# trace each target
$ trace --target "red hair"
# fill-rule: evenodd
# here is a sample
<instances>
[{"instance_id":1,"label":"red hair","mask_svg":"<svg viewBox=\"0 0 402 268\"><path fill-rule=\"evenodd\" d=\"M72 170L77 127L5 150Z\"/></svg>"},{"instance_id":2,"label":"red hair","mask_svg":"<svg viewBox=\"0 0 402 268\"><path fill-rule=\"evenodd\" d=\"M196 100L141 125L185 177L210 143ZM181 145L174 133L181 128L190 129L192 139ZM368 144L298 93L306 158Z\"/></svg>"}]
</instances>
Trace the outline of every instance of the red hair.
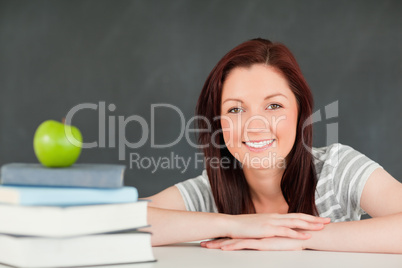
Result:
<instances>
[{"instance_id":1,"label":"red hair","mask_svg":"<svg viewBox=\"0 0 402 268\"><path fill-rule=\"evenodd\" d=\"M203 87L196 106L196 114L204 119L198 119L197 124L200 129L208 129L206 118L211 124L211 132L200 132L198 142L205 146L203 150L206 163L206 168L212 191L217 208L220 213L233 214L241 214L256 213L247 182L240 164L226 148L221 130L220 120L214 120L221 113L220 109L223 84L230 71L237 67L249 67L254 64L264 64L274 67L283 74L296 98L298 105L298 122L295 142L290 152L286 158L286 168L281 181L281 189L284 197L289 207L288 213L300 212L314 215L318 215L315 203L315 192L317 181L317 177L311 153L312 141L312 124L303 127L303 123L307 121L312 113L313 105L313 96L294 57L288 48L280 43L273 43L268 40L259 38L244 42L230 51L218 62L209 75ZM230 159L231 163L228 168L212 168L209 161L214 158L220 160L224 158ZM218 146L212 146L212 138ZM212 134L220 131L219 135Z\"/></svg>"}]
</instances>

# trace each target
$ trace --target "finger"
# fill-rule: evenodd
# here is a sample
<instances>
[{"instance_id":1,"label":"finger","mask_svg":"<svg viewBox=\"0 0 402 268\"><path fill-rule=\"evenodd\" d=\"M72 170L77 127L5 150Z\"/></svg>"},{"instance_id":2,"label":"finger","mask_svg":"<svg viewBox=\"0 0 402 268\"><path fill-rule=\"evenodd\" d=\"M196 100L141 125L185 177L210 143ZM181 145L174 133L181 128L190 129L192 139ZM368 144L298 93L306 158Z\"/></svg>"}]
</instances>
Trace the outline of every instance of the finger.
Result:
<instances>
[{"instance_id":1,"label":"finger","mask_svg":"<svg viewBox=\"0 0 402 268\"><path fill-rule=\"evenodd\" d=\"M282 219L278 219L271 221L272 225L279 226L281 226L291 228L295 228L309 230L320 230L325 227L323 223L315 223L309 222L295 218L284 218Z\"/></svg>"},{"instance_id":2,"label":"finger","mask_svg":"<svg viewBox=\"0 0 402 268\"><path fill-rule=\"evenodd\" d=\"M213 242L218 240L219 239L215 239L213 240L209 240L203 241L199 244L203 247L206 247L207 244L212 244Z\"/></svg>"},{"instance_id":3,"label":"finger","mask_svg":"<svg viewBox=\"0 0 402 268\"><path fill-rule=\"evenodd\" d=\"M221 247L222 250L229 251L236 250L249 249L268 250L267 245L260 240L256 239L243 239L241 240L235 241L231 243L229 243Z\"/></svg>"},{"instance_id":4,"label":"finger","mask_svg":"<svg viewBox=\"0 0 402 268\"><path fill-rule=\"evenodd\" d=\"M205 244L205 248L212 249L219 249L223 246L228 244L228 241L223 241L219 243L207 243Z\"/></svg>"},{"instance_id":5,"label":"finger","mask_svg":"<svg viewBox=\"0 0 402 268\"><path fill-rule=\"evenodd\" d=\"M303 250L303 248L299 243L286 238L269 238L265 239L243 239L239 241L236 241L233 243L222 246L221 250L239 250L243 249L264 250L264 251L271 250Z\"/></svg>"},{"instance_id":6,"label":"finger","mask_svg":"<svg viewBox=\"0 0 402 268\"><path fill-rule=\"evenodd\" d=\"M326 217L319 217L306 214L302 213L289 213L287 214L278 214L278 217L281 218L299 219L302 220L309 222L316 223L328 223L332 220L330 218Z\"/></svg>"},{"instance_id":7,"label":"finger","mask_svg":"<svg viewBox=\"0 0 402 268\"><path fill-rule=\"evenodd\" d=\"M295 218L311 222L326 222L331 219L330 218L320 217L307 214L303 213L289 213L285 214L278 214L277 217L282 218Z\"/></svg>"},{"instance_id":8,"label":"finger","mask_svg":"<svg viewBox=\"0 0 402 268\"><path fill-rule=\"evenodd\" d=\"M300 232L294 230L286 227L280 226L276 226L278 227L274 227L273 226L275 235L271 235L270 237L274 236L289 237L287 238L301 239L305 240L311 238L311 234Z\"/></svg>"},{"instance_id":9,"label":"finger","mask_svg":"<svg viewBox=\"0 0 402 268\"><path fill-rule=\"evenodd\" d=\"M207 248L219 248L223 245L228 241L233 240L229 238L225 238L223 239L219 239L208 241L203 242L202 245Z\"/></svg>"}]
</instances>

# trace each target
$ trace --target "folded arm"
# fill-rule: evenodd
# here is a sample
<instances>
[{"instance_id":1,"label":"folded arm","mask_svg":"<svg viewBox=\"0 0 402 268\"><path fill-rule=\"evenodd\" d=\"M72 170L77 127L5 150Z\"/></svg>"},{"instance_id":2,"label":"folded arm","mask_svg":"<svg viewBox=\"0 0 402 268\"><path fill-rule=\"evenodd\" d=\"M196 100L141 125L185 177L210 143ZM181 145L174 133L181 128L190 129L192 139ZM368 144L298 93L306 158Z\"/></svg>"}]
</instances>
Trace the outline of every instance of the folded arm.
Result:
<instances>
[{"instance_id":1,"label":"folded arm","mask_svg":"<svg viewBox=\"0 0 402 268\"><path fill-rule=\"evenodd\" d=\"M265 250L294 250L309 249L333 251L361 252L384 253L397 253L402 254L402 184L395 179L383 169L379 168L374 171L370 176L364 188L360 202L361 208L374 218L364 220L332 223L326 225L324 229L317 231L305 231L313 236L307 240L299 240L282 237L278 237L255 239L224 239L203 243L202 246L210 248L218 248L226 250L250 249Z\"/></svg>"},{"instance_id":2,"label":"folded arm","mask_svg":"<svg viewBox=\"0 0 402 268\"><path fill-rule=\"evenodd\" d=\"M374 218L358 221L333 223L326 226L322 231L316 232L312 232L312 238L304 244L306 248L322 250L389 253L402 253L402 184L392 177L389 173L379 167L370 176L363 190L360 202L361 208Z\"/></svg>"},{"instance_id":3,"label":"folded arm","mask_svg":"<svg viewBox=\"0 0 402 268\"><path fill-rule=\"evenodd\" d=\"M329 219L299 213L287 214L260 214L238 215L230 215L219 213L195 212L190 212L185 210L184 202L177 188L173 186L154 196L146 198L153 201L149 203L148 210L148 222L151 226L147 228L143 228L140 230L152 232L152 245L155 246L181 242L193 241L223 237L243 238L248 237L254 238L279 236L291 238L297 240L304 240L310 238L311 235L305 233L306 230L322 230L325 224L329 223Z\"/></svg>"},{"instance_id":4,"label":"folded arm","mask_svg":"<svg viewBox=\"0 0 402 268\"><path fill-rule=\"evenodd\" d=\"M337 251L360 252L385 253L397 253L402 254L402 213L398 213L392 215L384 216L358 221L332 223L326 226L323 230L316 232L311 232L312 236L311 239L304 241L303 249L304 248L320 250Z\"/></svg>"}]
</instances>

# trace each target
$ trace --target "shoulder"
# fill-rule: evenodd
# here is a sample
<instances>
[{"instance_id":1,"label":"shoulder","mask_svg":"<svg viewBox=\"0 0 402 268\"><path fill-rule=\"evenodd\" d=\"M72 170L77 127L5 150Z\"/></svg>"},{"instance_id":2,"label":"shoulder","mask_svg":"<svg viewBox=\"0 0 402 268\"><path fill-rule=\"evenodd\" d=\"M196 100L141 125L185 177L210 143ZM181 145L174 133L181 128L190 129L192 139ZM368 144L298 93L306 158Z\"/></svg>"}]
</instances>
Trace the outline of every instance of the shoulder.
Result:
<instances>
[{"instance_id":1,"label":"shoulder","mask_svg":"<svg viewBox=\"0 0 402 268\"><path fill-rule=\"evenodd\" d=\"M338 143L329 146L318 148L313 148L312 152L318 180L317 184L316 195L319 201L327 203L324 207L335 207L343 211L339 218L342 220L355 220L360 218L360 214L365 213L360 208L360 199L364 186L372 172L381 166L362 153L349 146Z\"/></svg>"},{"instance_id":2,"label":"shoulder","mask_svg":"<svg viewBox=\"0 0 402 268\"><path fill-rule=\"evenodd\" d=\"M330 165L335 166L339 164L339 162L340 158L344 157L351 152L356 150L351 147L347 145L344 145L340 143L334 143L334 144L324 147L320 147L318 148L314 147L312 148L312 152L315 164L317 165L318 163Z\"/></svg>"},{"instance_id":3,"label":"shoulder","mask_svg":"<svg viewBox=\"0 0 402 268\"><path fill-rule=\"evenodd\" d=\"M312 150L313 158L317 174L318 179L327 176L328 174L339 175L339 173L346 175L347 174L352 175L350 174L354 173L359 170L362 171L367 167L371 166L380 167L380 166L364 154L356 150L350 146L339 143L334 143L334 144L324 147L317 148L313 147Z\"/></svg>"},{"instance_id":4,"label":"shoulder","mask_svg":"<svg viewBox=\"0 0 402 268\"><path fill-rule=\"evenodd\" d=\"M175 185L179 190L185 203L187 211L216 212L216 209L210 186L209 181L206 170L203 170L202 174L194 178L188 179L182 182L175 184Z\"/></svg>"},{"instance_id":5,"label":"shoulder","mask_svg":"<svg viewBox=\"0 0 402 268\"><path fill-rule=\"evenodd\" d=\"M202 191L210 191L210 186L206 170L203 170L202 174L194 178L188 179L179 183L178 183L174 185L180 189L185 189L191 191L197 191L195 192Z\"/></svg>"}]
</instances>

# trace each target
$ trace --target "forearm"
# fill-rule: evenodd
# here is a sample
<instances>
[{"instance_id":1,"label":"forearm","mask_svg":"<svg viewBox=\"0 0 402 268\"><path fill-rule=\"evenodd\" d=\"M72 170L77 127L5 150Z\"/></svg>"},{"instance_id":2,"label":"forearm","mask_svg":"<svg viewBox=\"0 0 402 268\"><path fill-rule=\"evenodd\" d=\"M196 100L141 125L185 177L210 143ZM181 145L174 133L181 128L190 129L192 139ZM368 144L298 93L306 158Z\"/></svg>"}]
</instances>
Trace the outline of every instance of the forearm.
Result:
<instances>
[{"instance_id":1,"label":"forearm","mask_svg":"<svg viewBox=\"0 0 402 268\"><path fill-rule=\"evenodd\" d=\"M148 223L152 226L147 228L143 228L140 230L152 232L152 245L157 246L167 244L200 240L225 236L227 235L227 227L228 215L216 213L193 212L172 210L148 207Z\"/></svg>"},{"instance_id":2,"label":"forearm","mask_svg":"<svg viewBox=\"0 0 402 268\"><path fill-rule=\"evenodd\" d=\"M192 212L177 210L164 209L152 207L148 207L148 222L152 227L140 229L152 232L152 245L154 246L175 243L201 240L220 237L243 238L259 238L279 236L301 239L307 239L306 235L302 232L295 231L293 228L297 228L302 231L309 230L321 230L324 223L327 224L329 219L316 217L304 214L261 214L231 215L218 213Z\"/></svg>"},{"instance_id":3,"label":"forearm","mask_svg":"<svg viewBox=\"0 0 402 268\"><path fill-rule=\"evenodd\" d=\"M324 230L316 231L309 231L312 235L312 237L304 242L304 248L319 250L337 251L360 252L387 253L397 253L402 254L402 213L358 221L331 223L325 226Z\"/></svg>"}]
</instances>

